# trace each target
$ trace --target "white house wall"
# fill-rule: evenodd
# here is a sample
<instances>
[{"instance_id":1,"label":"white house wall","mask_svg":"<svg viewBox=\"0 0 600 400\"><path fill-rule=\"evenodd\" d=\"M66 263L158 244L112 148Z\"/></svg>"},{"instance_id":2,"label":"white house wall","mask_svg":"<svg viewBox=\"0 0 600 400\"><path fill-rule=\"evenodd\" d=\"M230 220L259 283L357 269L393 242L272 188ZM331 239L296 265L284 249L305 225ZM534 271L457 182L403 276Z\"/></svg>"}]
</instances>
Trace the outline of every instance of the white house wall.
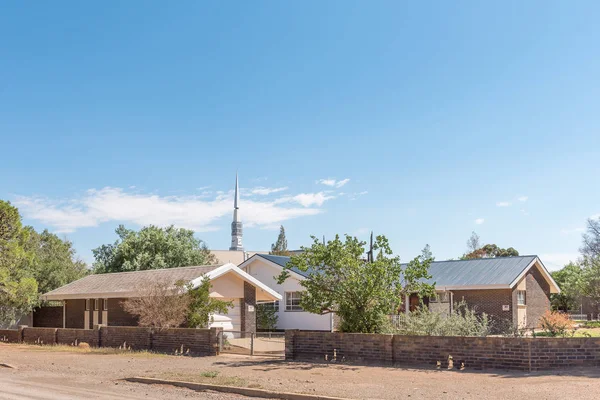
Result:
<instances>
[{"instance_id":1,"label":"white house wall","mask_svg":"<svg viewBox=\"0 0 600 400\"><path fill-rule=\"evenodd\" d=\"M256 257L250 264L243 269L252 276L282 295L283 299L280 301L279 306L277 329L323 330L327 331L331 330L331 315L320 315L297 311L285 311L285 292L300 291L306 290L300 284L299 280L293 277L289 277L283 284L279 285L275 279L281 272L281 268L274 266L260 258Z\"/></svg>"}]
</instances>

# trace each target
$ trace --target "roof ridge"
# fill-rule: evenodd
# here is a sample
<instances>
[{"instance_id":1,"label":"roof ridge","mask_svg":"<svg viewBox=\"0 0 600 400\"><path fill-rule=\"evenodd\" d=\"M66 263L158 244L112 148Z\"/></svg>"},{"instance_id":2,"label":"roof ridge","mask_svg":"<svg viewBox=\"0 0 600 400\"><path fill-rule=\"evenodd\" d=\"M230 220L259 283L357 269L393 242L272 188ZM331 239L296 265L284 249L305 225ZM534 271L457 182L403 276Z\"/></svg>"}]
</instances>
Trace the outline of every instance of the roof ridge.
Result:
<instances>
[{"instance_id":1,"label":"roof ridge","mask_svg":"<svg viewBox=\"0 0 600 400\"><path fill-rule=\"evenodd\" d=\"M132 271L113 272L103 273L93 273L85 277L96 276L116 275L121 274L128 274L146 272L162 271L169 270L178 270L195 268L206 267L219 267L224 265L227 263L222 263L218 264L212 264L200 265L180 267L164 268L155 269L151 269Z\"/></svg>"},{"instance_id":2,"label":"roof ridge","mask_svg":"<svg viewBox=\"0 0 600 400\"><path fill-rule=\"evenodd\" d=\"M467 259L461 260L463 259L453 260L455 259L448 260L444 260L432 261L431 263L454 262L466 262L471 261L492 260L504 259L515 258L520 258L535 257L539 257L536 255L521 255L517 256L513 256L493 257L485 257L479 258Z\"/></svg>"}]
</instances>

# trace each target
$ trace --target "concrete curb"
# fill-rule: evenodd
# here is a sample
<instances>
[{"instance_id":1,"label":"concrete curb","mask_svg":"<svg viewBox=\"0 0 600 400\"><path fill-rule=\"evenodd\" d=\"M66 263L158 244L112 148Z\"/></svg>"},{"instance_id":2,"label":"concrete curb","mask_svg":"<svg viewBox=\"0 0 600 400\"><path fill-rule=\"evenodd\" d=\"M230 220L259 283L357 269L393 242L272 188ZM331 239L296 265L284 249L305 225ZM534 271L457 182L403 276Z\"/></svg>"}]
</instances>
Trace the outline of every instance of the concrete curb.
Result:
<instances>
[{"instance_id":1,"label":"concrete curb","mask_svg":"<svg viewBox=\"0 0 600 400\"><path fill-rule=\"evenodd\" d=\"M279 392L262 389L248 388L228 386L224 386L209 384L185 382L152 378L136 377L126 378L123 380L130 382L148 384L158 384L169 385L186 388L193 390L200 391L210 390L220 392L237 394L252 397L256 397L273 399L292 400L350 400L344 398L306 394L283 392Z\"/></svg>"}]
</instances>

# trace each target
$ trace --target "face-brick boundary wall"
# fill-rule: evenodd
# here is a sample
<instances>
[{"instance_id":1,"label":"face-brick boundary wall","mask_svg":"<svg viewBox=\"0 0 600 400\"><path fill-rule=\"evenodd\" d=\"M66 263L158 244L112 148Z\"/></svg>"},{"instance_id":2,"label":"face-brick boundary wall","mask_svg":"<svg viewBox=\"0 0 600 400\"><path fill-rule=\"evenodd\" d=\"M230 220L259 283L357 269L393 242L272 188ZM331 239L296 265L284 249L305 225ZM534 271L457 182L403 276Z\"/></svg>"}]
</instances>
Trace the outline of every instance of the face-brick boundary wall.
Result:
<instances>
[{"instance_id":1,"label":"face-brick boundary wall","mask_svg":"<svg viewBox=\"0 0 600 400\"><path fill-rule=\"evenodd\" d=\"M218 338L223 328L197 329L183 328L161 329L138 327L109 327L98 325L93 329L53 328L32 328L21 325L18 330L0 329L0 342L37 344L44 345L74 345L84 342L93 347L105 347L124 348L134 350L146 350L174 354L185 354L193 356L213 356L219 354Z\"/></svg>"},{"instance_id":2,"label":"face-brick boundary wall","mask_svg":"<svg viewBox=\"0 0 600 400\"><path fill-rule=\"evenodd\" d=\"M285 338L286 350L285 354L286 360L329 360L375 363L425 365L436 366L439 361L445 368L451 355L455 367L463 365L469 369L502 369L531 371L556 369L581 366L600 366L600 338L512 338L490 337L443 337L340 333L287 330Z\"/></svg>"}]
</instances>

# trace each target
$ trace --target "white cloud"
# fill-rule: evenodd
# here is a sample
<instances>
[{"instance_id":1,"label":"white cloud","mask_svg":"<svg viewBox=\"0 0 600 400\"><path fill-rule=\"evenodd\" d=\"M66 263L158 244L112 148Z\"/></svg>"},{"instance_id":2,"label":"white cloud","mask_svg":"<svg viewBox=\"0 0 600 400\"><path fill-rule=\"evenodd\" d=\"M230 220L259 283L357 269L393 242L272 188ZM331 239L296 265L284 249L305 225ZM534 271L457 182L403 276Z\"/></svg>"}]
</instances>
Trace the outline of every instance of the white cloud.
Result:
<instances>
[{"instance_id":1,"label":"white cloud","mask_svg":"<svg viewBox=\"0 0 600 400\"><path fill-rule=\"evenodd\" d=\"M591 216L590 215L590 219L594 220L595 219L600 219L600 214L596 214Z\"/></svg>"},{"instance_id":2,"label":"white cloud","mask_svg":"<svg viewBox=\"0 0 600 400\"><path fill-rule=\"evenodd\" d=\"M496 205L498 207L508 207L512 205L512 203L510 202L504 201L500 201L502 202L497 202Z\"/></svg>"},{"instance_id":3,"label":"white cloud","mask_svg":"<svg viewBox=\"0 0 600 400\"><path fill-rule=\"evenodd\" d=\"M522 202L526 202L528 200L528 196L520 196L519 198L518 196L518 201Z\"/></svg>"},{"instance_id":4,"label":"white cloud","mask_svg":"<svg viewBox=\"0 0 600 400\"><path fill-rule=\"evenodd\" d=\"M347 178L342 180L337 181L334 179L320 179L316 181L316 183L338 188L340 188L347 184L350 180L351 179Z\"/></svg>"},{"instance_id":5,"label":"white cloud","mask_svg":"<svg viewBox=\"0 0 600 400\"><path fill-rule=\"evenodd\" d=\"M480 225L484 223L485 221L485 219L483 218L478 218L476 219L475 219L474 223L478 225Z\"/></svg>"},{"instance_id":6,"label":"white cloud","mask_svg":"<svg viewBox=\"0 0 600 400\"><path fill-rule=\"evenodd\" d=\"M581 256L577 253L548 253L544 254L540 254L539 256L541 260L544 264L549 270L556 270L560 269L571 261L575 261Z\"/></svg>"},{"instance_id":7,"label":"white cloud","mask_svg":"<svg viewBox=\"0 0 600 400\"><path fill-rule=\"evenodd\" d=\"M218 229L215 223L218 219L230 215L232 211L233 192L218 192L208 201L205 196L161 196L154 194L145 194L129 192L119 188L106 187L102 189L90 189L83 195L75 199L66 201L54 201L46 198L19 196L14 202L20 209L26 218L39 221L54 228L56 232L72 232L80 228L94 227L102 223L111 221L136 224L142 226L152 224L160 226L174 225L198 231L209 231ZM327 200L334 197L318 194L302 194L292 197L292 201L299 203L304 207L283 206L279 200L267 201L244 200L241 205L242 219L245 225L262 227L273 226L290 219L319 214L324 210L310 206L320 206Z\"/></svg>"},{"instance_id":8,"label":"white cloud","mask_svg":"<svg viewBox=\"0 0 600 400\"><path fill-rule=\"evenodd\" d=\"M284 191L288 189L288 187L270 188L264 187L260 186L262 187L257 187L250 190L251 194L260 195L267 195Z\"/></svg>"},{"instance_id":9,"label":"white cloud","mask_svg":"<svg viewBox=\"0 0 600 400\"><path fill-rule=\"evenodd\" d=\"M529 216L529 212L524 209L522 209L520 210L523 215L525 216Z\"/></svg>"},{"instance_id":10,"label":"white cloud","mask_svg":"<svg viewBox=\"0 0 600 400\"><path fill-rule=\"evenodd\" d=\"M314 205L318 206L322 206L325 201L336 198L335 196L329 195L325 192L319 192L317 193L303 193L293 196L288 196L275 200L275 204L278 204L290 202L295 202L305 207L309 207Z\"/></svg>"}]
</instances>

